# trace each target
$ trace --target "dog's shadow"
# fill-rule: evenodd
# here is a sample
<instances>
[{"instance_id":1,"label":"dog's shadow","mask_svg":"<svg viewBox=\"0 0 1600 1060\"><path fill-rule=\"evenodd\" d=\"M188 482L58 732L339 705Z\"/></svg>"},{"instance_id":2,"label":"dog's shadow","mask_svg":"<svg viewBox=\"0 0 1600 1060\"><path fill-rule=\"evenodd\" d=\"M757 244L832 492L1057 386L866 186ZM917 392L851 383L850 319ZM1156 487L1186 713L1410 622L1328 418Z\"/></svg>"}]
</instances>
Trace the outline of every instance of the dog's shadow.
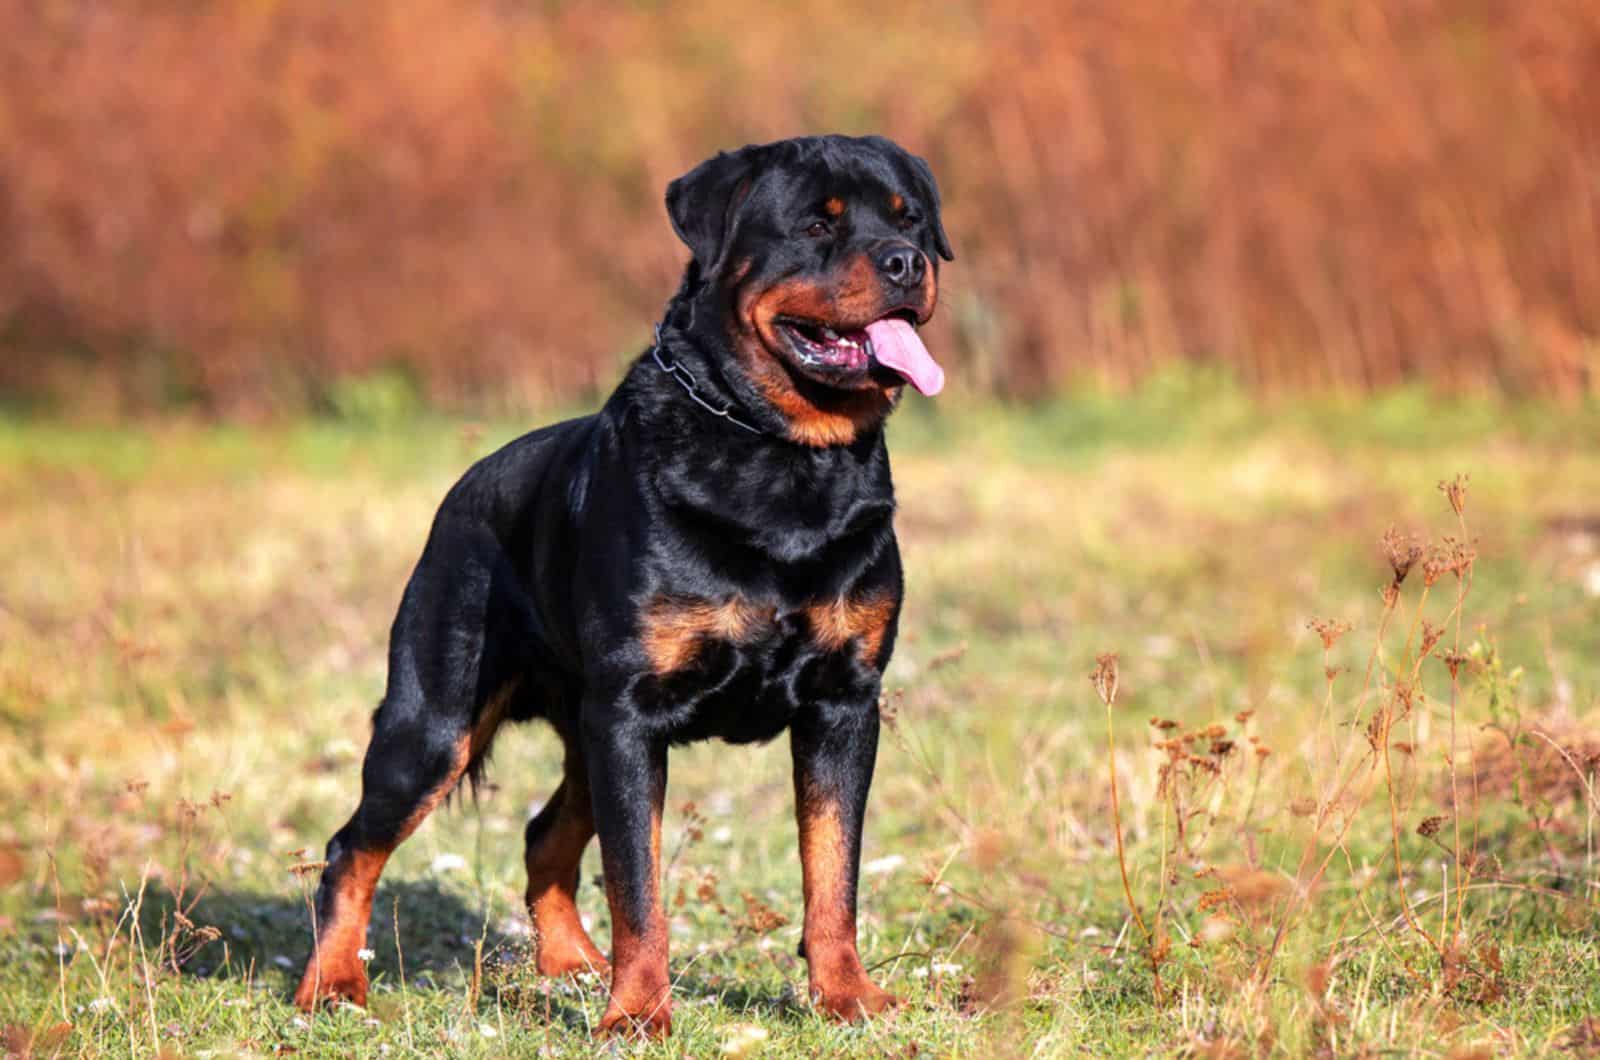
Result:
<instances>
[{"instance_id":1,"label":"dog's shadow","mask_svg":"<svg viewBox=\"0 0 1600 1060\"><path fill-rule=\"evenodd\" d=\"M456 893L434 880L385 880L377 890L368 937L371 956L367 967L375 987L368 1008L380 1016L402 986L409 992L467 993L475 979L484 995L580 1032L589 1029L604 1001L608 984L599 976L554 981L537 975L532 966L532 944L523 915ZM311 908L302 896L214 888L186 907L186 919L195 926L179 930L176 938L183 974L204 978L247 981L286 1001L291 997L312 947ZM722 974L694 960L678 959L673 969L675 1005L714 1004L732 1014L797 1022L808 1012L797 1000L792 986ZM148 894L140 920L147 938L174 931L176 902L169 893Z\"/></svg>"}]
</instances>

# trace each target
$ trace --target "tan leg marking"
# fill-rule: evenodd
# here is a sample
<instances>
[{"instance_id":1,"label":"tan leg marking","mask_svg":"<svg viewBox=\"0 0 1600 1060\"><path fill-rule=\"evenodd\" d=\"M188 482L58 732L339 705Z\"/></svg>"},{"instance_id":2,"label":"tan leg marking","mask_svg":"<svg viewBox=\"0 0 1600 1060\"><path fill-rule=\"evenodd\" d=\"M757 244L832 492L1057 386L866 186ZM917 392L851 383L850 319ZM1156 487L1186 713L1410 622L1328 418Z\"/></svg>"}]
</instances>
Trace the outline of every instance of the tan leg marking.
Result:
<instances>
[{"instance_id":1,"label":"tan leg marking","mask_svg":"<svg viewBox=\"0 0 1600 1060\"><path fill-rule=\"evenodd\" d=\"M668 976L668 927L659 894L661 823L659 810L652 813L650 890L647 899L649 917L642 931L636 931L629 925L625 910L629 897L623 894L621 884L613 885L608 876L607 891L613 923L613 973L610 1002L598 1028L600 1035L637 1034L656 1039L671 1032L670 982Z\"/></svg>"},{"instance_id":2,"label":"tan leg marking","mask_svg":"<svg viewBox=\"0 0 1600 1060\"><path fill-rule=\"evenodd\" d=\"M576 903L579 870L583 852L595 832L588 788L571 783L571 774L562 789L560 807L548 830L525 855L528 876L527 903L534 930L537 969L541 975L556 976L594 971L603 973L609 971L609 965L584 928Z\"/></svg>"},{"instance_id":3,"label":"tan leg marking","mask_svg":"<svg viewBox=\"0 0 1600 1060\"><path fill-rule=\"evenodd\" d=\"M849 880L851 850L835 803L806 792L800 792L797 806L805 908L803 933L811 996L819 1008L830 1017L851 1022L898 1005L898 999L869 981L857 950L855 896Z\"/></svg>"}]
</instances>

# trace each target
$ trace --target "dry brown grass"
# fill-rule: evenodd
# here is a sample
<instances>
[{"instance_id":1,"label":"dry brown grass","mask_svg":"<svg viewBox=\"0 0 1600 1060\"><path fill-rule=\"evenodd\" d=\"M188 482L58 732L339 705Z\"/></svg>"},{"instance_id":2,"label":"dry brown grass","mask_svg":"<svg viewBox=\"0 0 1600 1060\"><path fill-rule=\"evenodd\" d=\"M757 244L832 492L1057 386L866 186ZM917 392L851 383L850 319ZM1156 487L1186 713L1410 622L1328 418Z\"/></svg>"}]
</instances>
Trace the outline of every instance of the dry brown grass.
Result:
<instances>
[{"instance_id":1,"label":"dry brown grass","mask_svg":"<svg viewBox=\"0 0 1600 1060\"><path fill-rule=\"evenodd\" d=\"M0 155L0 387L104 409L192 400L234 414L346 400L333 381L398 365L430 399L506 407L596 389L645 338L683 258L659 207L665 182L717 147L808 131L884 131L930 157L944 184L959 261L952 268L935 341L971 385L1031 396L1084 378L1122 384L1176 358L1216 359L1257 384L1375 386L1405 378L1573 395L1595 392L1600 321L1600 108L1589 86L1600 55L1600 8L1582 1L1445 0L1135 5L1080 0L1044 8L1003 0L944 5L819 3L761 12L729 4L537 6L473 0L422 0L373 12L308 0L190 5L0 0L0 134L19 149Z\"/></svg>"}]
</instances>

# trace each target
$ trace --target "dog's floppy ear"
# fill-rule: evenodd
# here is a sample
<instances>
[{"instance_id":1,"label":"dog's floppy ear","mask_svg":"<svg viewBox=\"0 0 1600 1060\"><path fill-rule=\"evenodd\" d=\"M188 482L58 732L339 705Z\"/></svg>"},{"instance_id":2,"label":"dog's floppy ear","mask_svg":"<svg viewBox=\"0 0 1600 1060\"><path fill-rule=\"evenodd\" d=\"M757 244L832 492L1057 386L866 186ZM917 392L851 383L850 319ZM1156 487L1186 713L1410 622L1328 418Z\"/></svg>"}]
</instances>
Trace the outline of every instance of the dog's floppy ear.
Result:
<instances>
[{"instance_id":1,"label":"dog's floppy ear","mask_svg":"<svg viewBox=\"0 0 1600 1060\"><path fill-rule=\"evenodd\" d=\"M748 193L755 174L760 148L751 146L732 152L722 152L668 184L665 197L667 211L675 232L691 250L702 276L711 276L720 269L725 252L732 241L739 207Z\"/></svg>"},{"instance_id":2,"label":"dog's floppy ear","mask_svg":"<svg viewBox=\"0 0 1600 1060\"><path fill-rule=\"evenodd\" d=\"M923 158L908 153L919 187L919 192L928 205L931 212L930 221L935 240L935 247L939 255L946 261L954 261L954 254L942 222L939 191L930 166Z\"/></svg>"}]
</instances>

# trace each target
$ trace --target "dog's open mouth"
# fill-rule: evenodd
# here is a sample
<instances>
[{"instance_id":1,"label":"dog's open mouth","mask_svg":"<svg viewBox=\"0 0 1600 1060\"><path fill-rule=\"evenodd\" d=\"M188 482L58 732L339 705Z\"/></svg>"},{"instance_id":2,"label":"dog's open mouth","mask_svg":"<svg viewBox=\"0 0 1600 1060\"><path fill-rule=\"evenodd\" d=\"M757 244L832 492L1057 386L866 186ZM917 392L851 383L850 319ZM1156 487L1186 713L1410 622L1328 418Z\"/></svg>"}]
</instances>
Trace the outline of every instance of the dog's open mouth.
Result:
<instances>
[{"instance_id":1,"label":"dog's open mouth","mask_svg":"<svg viewBox=\"0 0 1600 1060\"><path fill-rule=\"evenodd\" d=\"M928 397L938 393L944 383L944 372L928 352L917 333L911 313L900 311L868 324L863 328L837 329L816 321L786 318L777 321L778 328L788 341L798 363L805 370L841 380L867 376L876 365L891 370Z\"/></svg>"}]
</instances>

